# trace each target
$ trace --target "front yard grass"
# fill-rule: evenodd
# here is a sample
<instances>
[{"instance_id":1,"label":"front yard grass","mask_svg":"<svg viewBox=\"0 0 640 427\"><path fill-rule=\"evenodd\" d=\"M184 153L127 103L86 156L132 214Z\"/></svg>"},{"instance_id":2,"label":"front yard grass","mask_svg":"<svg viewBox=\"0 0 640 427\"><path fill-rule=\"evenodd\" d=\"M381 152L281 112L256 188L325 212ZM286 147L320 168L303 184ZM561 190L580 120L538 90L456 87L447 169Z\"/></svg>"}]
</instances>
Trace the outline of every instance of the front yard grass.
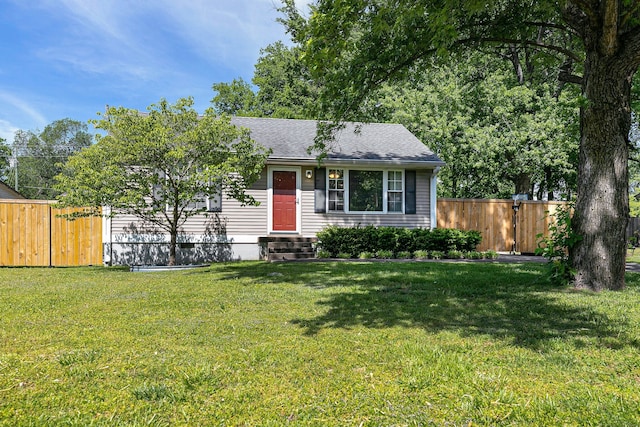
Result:
<instances>
[{"instance_id":1,"label":"front yard grass","mask_svg":"<svg viewBox=\"0 0 640 427\"><path fill-rule=\"evenodd\" d=\"M543 264L418 263L277 263L245 262L214 265L209 268L176 272L132 273L118 268L0 269L0 425L320 425L324 426L515 425L619 426L640 424L640 274L628 274L626 291L594 294L553 287L545 281Z\"/></svg>"}]
</instances>

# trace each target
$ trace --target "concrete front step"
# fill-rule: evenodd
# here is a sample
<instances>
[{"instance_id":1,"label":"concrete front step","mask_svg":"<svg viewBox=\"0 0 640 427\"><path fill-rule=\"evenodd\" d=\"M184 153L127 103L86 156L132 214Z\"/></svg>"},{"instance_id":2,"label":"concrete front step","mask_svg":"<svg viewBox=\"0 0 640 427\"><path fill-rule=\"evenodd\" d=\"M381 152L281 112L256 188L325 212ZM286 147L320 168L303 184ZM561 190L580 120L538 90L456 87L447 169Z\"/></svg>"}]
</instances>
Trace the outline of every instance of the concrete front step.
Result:
<instances>
[{"instance_id":1,"label":"concrete front step","mask_svg":"<svg viewBox=\"0 0 640 427\"><path fill-rule=\"evenodd\" d=\"M275 252L281 251L283 252L292 251L294 252L299 250L302 251L306 251L308 250L313 251L313 242L270 242L266 245L268 245L269 250Z\"/></svg>"},{"instance_id":2,"label":"concrete front step","mask_svg":"<svg viewBox=\"0 0 640 427\"><path fill-rule=\"evenodd\" d=\"M314 243L318 240L315 238L308 238L296 236L269 236L260 238L260 242L266 250L265 257L268 260L298 259L315 258Z\"/></svg>"},{"instance_id":3,"label":"concrete front step","mask_svg":"<svg viewBox=\"0 0 640 427\"><path fill-rule=\"evenodd\" d=\"M315 252L284 252L280 253L268 253L268 261L290 260L301 259L310 259L315 258Z\"/></svg>"}]
</instances>

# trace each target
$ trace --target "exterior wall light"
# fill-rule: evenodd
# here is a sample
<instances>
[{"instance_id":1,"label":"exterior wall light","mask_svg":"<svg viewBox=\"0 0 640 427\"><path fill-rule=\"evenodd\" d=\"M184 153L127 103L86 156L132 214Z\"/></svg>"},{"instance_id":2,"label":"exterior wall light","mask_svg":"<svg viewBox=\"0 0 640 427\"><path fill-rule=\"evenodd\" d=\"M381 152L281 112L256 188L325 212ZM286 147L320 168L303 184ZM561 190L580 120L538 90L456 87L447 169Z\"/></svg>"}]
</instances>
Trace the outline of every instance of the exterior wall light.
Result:
<instances>
[{"instance_id":1,"label":"exterior wall light","mask_svg":"<svg viewBox=\"0 0 640 427\"><path fill-rule=\"evenodd\" d=\"M313 176L313 171L311 169L307 169L305 174L307 179L311 179Z\"/></svg>"}]
</instances>

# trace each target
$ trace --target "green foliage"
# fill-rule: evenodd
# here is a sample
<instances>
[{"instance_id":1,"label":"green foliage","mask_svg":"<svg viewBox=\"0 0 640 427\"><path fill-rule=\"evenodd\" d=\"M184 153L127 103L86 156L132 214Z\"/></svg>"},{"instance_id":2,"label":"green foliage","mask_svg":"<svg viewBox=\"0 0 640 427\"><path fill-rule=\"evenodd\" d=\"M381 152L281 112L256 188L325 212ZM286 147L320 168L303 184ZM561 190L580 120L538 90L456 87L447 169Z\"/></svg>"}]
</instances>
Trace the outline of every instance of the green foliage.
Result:
<instances>
[{"instance_id":1,"label":"green foliage","mask_svg":"<svg viewBox=\"0 0 640 427\"><path fill-rule=\"evenodd\" d=\"M189 217L203 213L206 209L205 200L223 194L246 204L257 204L245 189L258 179L269 152L251 140L248 129L239 129L232 125L228 116L217 116L211 107L201 117L192 107L192 98L182 98L172 105L165 100L150 106L147 114L121 107L110 107L100 119L91 121L95 127L106 132L104 136L98 135L96 144L70 157L57 178L56 190L62 194L58 201L61 206L87 207L84 214L95 215L103 205L111 207L111 215L119 213L134 215L171 236L170 263L175 263L176 235Z\"/></svg>"},{"instance_id":2,"label":"green foliage","mask_svg":"<svg viewBox=\"0 0 640 427\"><path fill-rule=\"evenodd\" d=\"M305 19L297 9L295 0L285 0L286 23L296 42L304 47L303 57L313 78L322 84L317 104L324 117L338 122L358 118L368 119L385 83L414 82L429 68L435 56L455 60L455 54L477 51L490 52L507 61L519 85L511 92L516 102L503 109L490 103L486 105L505 117L504 122L492 121L482 132L491 131L514 140L497 159L510 164L515 188L535 192L527 155L529 146L543 156L546 150L555 153L563 150L562 139L554 136L569 116L562 116L556 124L552 113L544 111L545 99L560 95L570 83L579 85L572 98L580 107L580 148L571 155L558 157L561 163L578 165L575 190L578 195L576 226L586 238L576 244L575 260L581 287L595 289L620 289L624 287L624 270L616 267L625 245L624 232L627 213L627 162L631 116L631 81L640 64L640 3L636 0L591 2L583 1L538 1L525 4L520 1L412 1L372 0L350 1L318 0L312 3L309 18ZM560 175L545 177L545 192L553 188ZM550 174L556 153L544 161L543 174ZM450 178L466 181L470 175L463 170L453 172ZM493 114L477 104L478 116ZM577 116L574 111L573 130L577 133ZM547 139L553 140L552 150L545 146ZM608 227L596 225L601 221L610 222ZM567 200L572 186L566 182ZM478 82L486 78L479 69ZM541 99L531 99L531 92ZM469 156L470 161L483 157ZM574 144L578 138L568 138Z\"/></svg>"},{"instance_id":3,"label":"green foliage","mask_svg":"<svg viewBox=\"0 0 640 427\"><path fill-rule=\"evenodd\" d=\"M425 250L417 250L413 252L413 257L416 259L420 260L424 260L429 258L429 251Z\"/></svg>"},{"instance_id":4,"label":"green foliage","mask_svg":"<svg viewBox=\"0 0 640 427\"><path fill-rule=\"evenodd\" d=\"M288 47L279 41L268 46L260 51L260 56L255 66L254 75L252 82L257 88L255 92L251 86L242 79L235 79L230 83L217 83L212 86L216 94L212 101L216 111L233 115L246 116L306 119L311 118L317 92L316 85L312 82L306 67L300 59L300 48L296 46Z\"/></svg>"},{"instance_id":5,"label":"green foliage","mask_svg":"<svg viewBox=\"0 0 640 427\"><path fill-rule=\"evenodd\" d=\"M0 138L0 181L7 181L10 170L10 159L12 155L12 151L10 147L6 145L6 141L2 138Z\"/></svg>"},{"instance_id":6,"label":"green foliage","mask_svg":"<svg viewBox=\"0 0 640 427\"><path fill-rule=\"evenodd\" d=\"M573 281L575 271L572 267L569 255L573 247L581 240L581 236L577 235L572 227L572 219L574 204L570 204L558 206L557 210L552 214L546 213L553 218L549 226L549 232L548 237L541 233L536 236L538 240L538 247L535 251L536 255L541 255L548 259L549 263L549 279L552 281L562 285L567 285Z\"/></svg>"},{"instance_id":7,"label":"green foliage","mask_svg":"<svg viewBox=\"0 0 640 427\"><path fill-rule=\"evenodd\" d=\"M544 197L561 198L575 192L579 132L578 125L578 109L570 89L557 96L557 87L554 83L521 84L511 72L514 66L487 54L468 53L445 59L433 59L425 71L403 84L396 83L385 86L380 95L380 105L388 110L387 120L403 124L436 152L446 163L439 175L439 194L445 197L482 198L509 198L514 193L528 193L540 199Z\"/></svg>"},{"instance_id":8,"label":"green foliage","mask_svg":"<svg viewBox=\"0 0 640 427\"><path fill-rule=\"evenodd\" d=\"M469 251L464 254L464 258L469 259L482 259L484 258L484 254L482 252L474 251Z\"/></svg>"},{"instance_id":9,"label":"green foliage","mask_svg":"<svg viewBox=\"0 0 640 427\"><path fill-rule=\"evenodd\" d=\"M486 259L490 259L494 260L499 258L499 254L496 251L490 250L483 252L483 257Z\"/></svg>"},{"instance_id":10,"label":"green foliage","mask_svg":"<svg viewBox=\"0 0 640 427\"><path fill-rule=\"evenodd\" d=\"M412 257L412 253L409 251L399 251L396 255L397 258L400 259L411 259Z\"/></svg>"},{"instance_id":11,"label":"green foliage","mask_svg":"<svg viewBox=\"0 0 640 427\"><path fill-rule=\"evenodd\" d=\"M481 240L481 234L477 231L464 231L452 229L436 229L432 230L419 228L413 229L369 225L364 227L349 227L329 226L318 233L319 245L324 251L328 251L334 256L339 253L350 254L350 258L357 258L362 252L378 253L382 251L392 254L401 252L412 253L418 250L447 252L453 250L457 250L466 252L475 250Z\"/></svg>"},{"instance_id":12,"label":"green foliage","mask_svg":"<svg viewBox=\"0 0 640 427\"><path fill-rule=\"evenodd\" d=\"M222 114L245 116L256 116L256 97L250 84L240 78L234 80L230 83L217 83L213 84L213 90L217 92L211 102L216 112Z\"/></svg>"},{"instance_id":13,"label":"green foliage","mask_svg":"<svg viewBox=\"0 0 640 427\"><path fill-rule=\"evenodd\" d=\"M371 252L361 252L358 257L360 259L369 259L374 258L375 254L374 254Z\"/></svg>"},{"instance_id":14,"label":"green foliage","mask_svg":"<svg viewBox=\"0 0 640 427\"><path fill-rule=\"evenodd\" d=\"M433 250L428 252L429 256L430 259L439 260L444 258L445 256L445 252L437 250Z\"/></svg>"},{"instance_id":15,"label":"green foliage","mask_svg":"<svg viewBox=\"0 0 640 427\"><path fill-rule=\"evenodd\" d=\"M376 258L381 259L392 259L394 256L393 252L389 250L378 250L376 253Z\"/></svg>"},{"instance_id":16,"label":"green foliage","mask_svg":"<svg viewBox=\"0 0 640 427\"><path fill-rule=\"evenodd\" d=\"M318 249L316 253L316 258L331 258L331 252L323 249Z\"/></svg>"},{"instance_id":17,"label":"green foliage","mask_svg":"<svg viewBox=\"0 0 640 427\"><path fill-rule=\"evenodd\" d=\"M464 258L464 254L462 251L456 250L448 250L450 251L446 252L445 257L449 259L462 259Z\"/></svg>"},{"instance_id":18,"label":"green foliage","mask_svg":"<svg viewBox=\"0 0 640 427\"><path fill-rule=\"evenodd\" d=\"M36 130L30 131L19 130L15 134L12 153L17 156L18 164L18 179L17 186L14 172L6 175L7 183L18 190L21 194L30 199L38 199L53 200L57 198L61 191L55 187L55 178L62 170L62 165L72 155L91 145L92 136L88 131L88 124L66 118L55 121L45 127L43 131ZM2 161L0 156L0 172L2 172ZM0 154L6 153L6 149L1 149Z\"/></svg>"},{"instance_id":19,"label":"green foliage","mask_svg":"<svg viewBox=\"0 0 640 427\"><path fill-rule=\"evenodd\" d=\"M629 201L629 208L630 210L629 215L630 217L635 218L640 217L640 200L637 200L634 196L630 196ZM640 185L640 180L636 179L637 183L636 185ZM640 171L636 172L638 173L637 177L640 178Z\"/></svg>"}]
</instances>

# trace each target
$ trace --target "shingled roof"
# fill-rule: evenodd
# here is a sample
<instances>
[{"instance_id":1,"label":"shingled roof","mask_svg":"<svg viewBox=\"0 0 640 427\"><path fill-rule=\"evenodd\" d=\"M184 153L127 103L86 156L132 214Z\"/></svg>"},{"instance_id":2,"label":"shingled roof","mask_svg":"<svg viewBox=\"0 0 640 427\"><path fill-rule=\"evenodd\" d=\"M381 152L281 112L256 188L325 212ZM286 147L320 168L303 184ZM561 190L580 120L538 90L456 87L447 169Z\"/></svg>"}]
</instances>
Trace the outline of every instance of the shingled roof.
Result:
<instances>
[{"instance_id":1,"label":"shingled roof","mask_svg":"<svg viewBox=\"0 0 640 427\"><path fill-rule=\"evenodd\" d=\"M328 153L325 163L369 164L383 163L402 164L426 167L435 167L445 165L434 153L402 125L375 123L366 124L346 123L345 129L340 130ZM272 150L268 163L317 163L316 153L310 154L306 150L313 145L317 129L317 121L307 120L237 117L232 117L232 124L250 129L253 140ZM359 132L355 131L359 126Z\"/></svg>"}]
</instances>

